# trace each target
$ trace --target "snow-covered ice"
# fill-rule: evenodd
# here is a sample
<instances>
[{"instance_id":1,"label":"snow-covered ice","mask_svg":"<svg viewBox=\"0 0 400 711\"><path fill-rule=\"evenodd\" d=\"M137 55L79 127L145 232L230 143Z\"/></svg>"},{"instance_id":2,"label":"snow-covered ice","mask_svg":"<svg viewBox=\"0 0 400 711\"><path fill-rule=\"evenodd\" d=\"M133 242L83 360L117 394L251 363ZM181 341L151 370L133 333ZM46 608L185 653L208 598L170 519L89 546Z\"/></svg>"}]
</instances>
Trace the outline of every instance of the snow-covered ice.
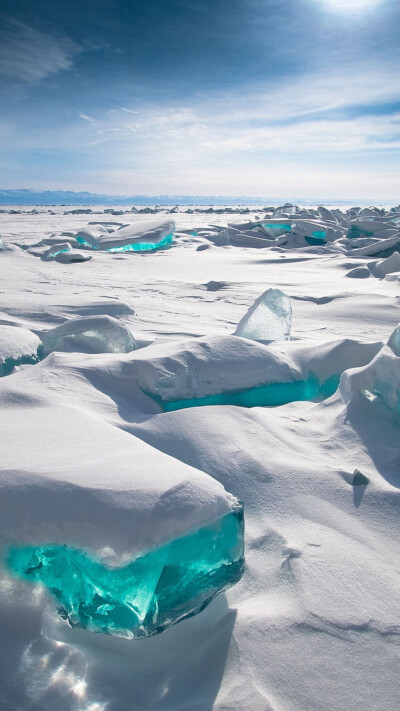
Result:
<instances>
[{"instance_id":1,"label":"snow-covered ice","mask_svg":"<svg viewBox=\"0 0 400 711\"><path fill-rule=\"evenodd\" d=\"M182 208L172 216L158 207L144 215L120 208L8 208L0 217L2 283L0 297L0 358L7 366L0 383L0 546L0 653L1 657L0 706L3 711L179 711L241 710L268 711L395 711L400 703L397 677L400 660L400 294L399 290L400 208L305 207L288 204L245 211ZM273 332L264 305L265 294L280 293L286 307ZM251 335L236 330L245 314L257 314L264 309ZM243 569L241 506L245 520L245 564ZM76 251L90 259L74 265Z\"/></svg>"},{"instance_id":2,"label":"snow-covered ice","mask_svg":"<svg viewBox=\"0 0 400 711\"><path fill-rule=\"evenodd\" d=\"M42 343L38 336L27 329L23 328L18 328L14 326L0 325L0 376L9 375L15 367L24 364L35 364L41 359Z\"/></svg>"},{"instance_id":3,"label":"snow-covered ice","mask_svg":"<svg viewBox=\"0 0 400 711\"><path fill-rule=\"evenodd\" d=\"M104 353L127 353L136 349L137 345L132 333L124 324L111 316L101 316L81 317L70 319L46 332L41 333L44 349L47 354L53 350L64 351L72 351Z\"/></svg>"}]
</instances>

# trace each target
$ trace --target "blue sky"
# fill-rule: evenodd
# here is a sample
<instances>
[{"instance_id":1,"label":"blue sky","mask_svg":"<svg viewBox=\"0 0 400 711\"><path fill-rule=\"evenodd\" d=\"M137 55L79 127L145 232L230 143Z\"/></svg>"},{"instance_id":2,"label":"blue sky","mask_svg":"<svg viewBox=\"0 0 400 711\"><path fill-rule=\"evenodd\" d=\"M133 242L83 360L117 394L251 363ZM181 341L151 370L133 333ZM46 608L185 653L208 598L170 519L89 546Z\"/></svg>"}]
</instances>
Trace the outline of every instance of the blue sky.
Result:
<instances>
[{"instance_id":1,"label":"blue sky","mask_svg":"<svg viewBox=\"0 0 400 711\"><path fill-rule=\"evenodd\" d=\"M396 0L168 0L2 0L0 39L0 88L2 96L0 120L2 188L38 188L84 190L114 194L190 194L292 196L339 198L353 197L400 202L400 3Z\"/></svg>"}]
</instances>

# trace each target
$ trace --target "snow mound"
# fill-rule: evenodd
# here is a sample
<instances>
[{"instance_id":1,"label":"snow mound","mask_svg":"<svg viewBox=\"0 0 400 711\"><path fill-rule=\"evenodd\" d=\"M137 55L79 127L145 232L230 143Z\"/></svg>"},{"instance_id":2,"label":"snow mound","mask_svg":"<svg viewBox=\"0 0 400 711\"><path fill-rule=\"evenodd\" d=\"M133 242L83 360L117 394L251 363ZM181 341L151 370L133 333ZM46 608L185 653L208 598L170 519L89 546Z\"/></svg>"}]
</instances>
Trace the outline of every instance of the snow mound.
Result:
<instances>
[{"instance_id":1,"label":"snow mound","mask_svg":"<svg viewBox=\"0 0 400 711\"><path fill-rule=\"evenodd\" d=\"M131 435L105 423L72 404L54 403L54 399L26 392L25 372L5 380L0 385L2 431L0 465L2 471L0 505L0 537L2 546L58 544L87 550L116 564L210 524L231 511L237 502L219 483L196 469L184 465L152 448ZM8 446L22 430L29 447L16 449ZM43 447L44 432L46 436L46 451ZM12 379L13 385L5 386Z\"/></svg>"},{"instance_id":2,"label":"snow mound","mask_svg":"<svg viewBox=\"0 0 400 711\"><path fill-rule=\"evenodd\" d=\"M267 346L234 336L216 337L152 345L143 350L99 364L83 360L75 366L80 375L92 380L91 371L96 368L98 385L104 392L121 391L122 387L126 398L133 406L146 411L155 411L152 402L167 410L211 404L235 404L251 407L258 405L277 405L296 400L326 397L336 390L340 375L345 369L370 362L382 346L382 342L364 343L351 339L332 341L318 346L295 342L277 342ZM58 372L57 379L62 378L62 362L52 365ZM148 397L143 401L144 394ZM86 393L85 398L91 397Z\"/></svg>"},{"instance_id":3,"label":"snow mound","mask_svg":"<svg viewBox=\"0 0 400 711\"><path fill-rule=\"evenodd\" d=\"M393 411L400 415L400 327L398 326L390 337L387 345L383 347L369 364L363 367L344 372L340 381L340 391L345 401L349 403L355 395L360 393L368 398L375 397L379 398Z\"/></svg>"},{"instance_id":4,"label":"snow mound","mask_svg":"<svg viewBox=\"0 0 400 711\"><path fill-rule=\"evenodd\" d=\"M0 325L0 377L11 373L15 366L38 363L42 356L42 343L37 335L25 328L14 326Z\"/></svg>"}]
</instances>

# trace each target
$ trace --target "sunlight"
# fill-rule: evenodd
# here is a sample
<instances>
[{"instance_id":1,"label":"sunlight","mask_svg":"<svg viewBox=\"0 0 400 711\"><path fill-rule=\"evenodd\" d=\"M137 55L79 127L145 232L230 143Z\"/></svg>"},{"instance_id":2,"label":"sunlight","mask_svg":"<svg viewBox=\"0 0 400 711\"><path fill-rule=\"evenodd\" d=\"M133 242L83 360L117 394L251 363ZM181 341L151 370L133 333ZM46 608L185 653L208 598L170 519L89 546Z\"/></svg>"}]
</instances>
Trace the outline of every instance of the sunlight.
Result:
<instances>
[{"instance_id":1,"label":"sunlight","mask_svg":"<svg viewBox=\"0 0 400 711\"><path fill-rule=\"evenodd\" d=\"M372 10L382 4L383 0L322 0L328 9L335 12L348 13L360 13L364 11Z\"/></svg>"}]
</instances>

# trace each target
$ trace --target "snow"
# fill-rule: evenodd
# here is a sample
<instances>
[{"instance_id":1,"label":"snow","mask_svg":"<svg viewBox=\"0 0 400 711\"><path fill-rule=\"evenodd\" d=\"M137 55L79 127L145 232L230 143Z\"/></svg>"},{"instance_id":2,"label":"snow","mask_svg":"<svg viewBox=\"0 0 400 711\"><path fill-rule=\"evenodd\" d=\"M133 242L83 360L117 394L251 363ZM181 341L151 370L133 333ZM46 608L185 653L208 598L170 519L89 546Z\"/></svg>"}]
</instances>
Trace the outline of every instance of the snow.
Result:
<instances>
[{"instance_id":1,"label":"snow","mask_svg":"<svg viewBox=\"0 0 400 711\"><path fill-rule=\"evenodd\" d=\"M166 212L146 215L124 212L117 224L97 206L91 213L61 209L0 214L2 285L0 300L0 330L6 328L17 357L23 346L57 338L34 365L21 365L0 380L1 455L0 536L3 562L11 545L65 545L90 552L113 569L133 557L214 523L243 501L246 526L244 575L240 582L214 599L205 610L149 639L127 640L72 628L57 613L57 603L41 588L18 579L2 564L0 582L0 653L2 660L1 700L3 710L61 711L202 711L249 708L255 711L393 711L399 707L400 554L400 369L398 251L400 210L287 206L233 216L229 213L176 212L173 244L148 252L117 252L79 247L92 260L76 264L41 258L46 250L64 242L77 249L75 235L89 229L99 244L126 230L126 240L171 220ZM164 403L246 391L260 386L306 380L313 374L320 384L330 381L332 391L270 407L199 403L165 412ZM291 339L265 344L233 335L244 314L268 289L280 289L291 300ZM92 334L106 330L102 348L90 348L79 323ZM117 331L139 347L129 352L111 348ZM349 224L365 231L348 238ZM315 232L325 232L315 244L306 241ZM282 233L266 224L290 225Z\"/></svg>"},{"instance_id":2,"label":"snow","mask_svg":"<svg viewBox=\"0 0 400 711\"><path fill-rule=\"evenodd\" d=\"M0 325L0 376L9 374L15 366L22 364L35 363L40 359L42 343L38 336L27 329L4 325Z\"/></svg>"}]
</instances>

